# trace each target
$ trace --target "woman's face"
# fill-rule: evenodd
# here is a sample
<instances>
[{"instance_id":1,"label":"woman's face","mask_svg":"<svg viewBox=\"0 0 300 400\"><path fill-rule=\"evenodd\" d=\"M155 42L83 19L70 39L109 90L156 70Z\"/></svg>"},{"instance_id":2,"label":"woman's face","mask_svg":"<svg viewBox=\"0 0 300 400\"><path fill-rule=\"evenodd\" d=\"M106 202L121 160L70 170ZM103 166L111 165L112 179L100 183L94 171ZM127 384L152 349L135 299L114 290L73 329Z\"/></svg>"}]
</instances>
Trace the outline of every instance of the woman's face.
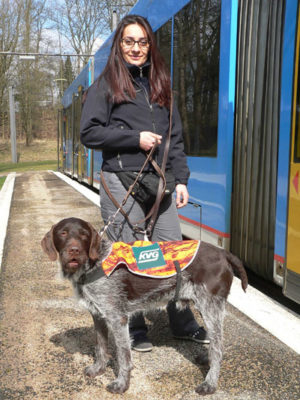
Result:
<instances>
[{"instance_id":1,"label":"woman's face","mask_svg":"<svg viewBox=\"0 0 300 400\"><path fill-rule=\"evenodd\" d=\"M131 24L126 26L123 33L120 45L122 54L124 59L127 63L139 66L143 65L147 60L150 46L146 32L142 26L138 24Z\"/></svg>"}]
</instances>

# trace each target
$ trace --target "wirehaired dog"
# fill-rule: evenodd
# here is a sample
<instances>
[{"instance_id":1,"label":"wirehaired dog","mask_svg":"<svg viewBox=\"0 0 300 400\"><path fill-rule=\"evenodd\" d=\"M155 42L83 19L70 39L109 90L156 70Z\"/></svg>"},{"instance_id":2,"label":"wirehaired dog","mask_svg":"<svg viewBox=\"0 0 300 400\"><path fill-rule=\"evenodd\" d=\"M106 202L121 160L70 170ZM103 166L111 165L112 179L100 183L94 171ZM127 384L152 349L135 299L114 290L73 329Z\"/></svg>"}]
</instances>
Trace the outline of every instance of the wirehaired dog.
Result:
<instances>
[{"instance_id":1,"label":"wirehaired dog","mask_svg":"<svg viewBox=\"0 0 300 400\"><path fill-rule=\"evenodd\" d=\"M117 358L119 368L117 378L106 387L109 391L115 393L122 393L128 389L130 380L130 372L132 368L130 340L128 325L129 318L134 313L165 305L174 298L176 290L176 276L165 279L155 279L134 275L125 268L119 267L108 277L103 273L102 262L110 252L112 243L101 238L91 224L77 218L66 218L54 225L41 242L42 247L52 261L56 260L58 255L62 269L63 275L71 281L78 296L92 315L96 332L97 342L96 346L95 363L85 369L85 374L91 377L104 373L108 361L107 342L109 329L115 339ZM204 382L195 389L199 394L204 395L216 392L222 356L222 330L226 299L229 293L233 278L233 270L240 276L242 287L245 291L247 284L247 277L244 267L239 259L230 253L205 242L201 242L199 249L190 266L181 272L182 283L178 295L178 304L184 307L190 299L203 318L210 340L209 351L208 351L210 367Z\"/></svg>"}]
</instances>

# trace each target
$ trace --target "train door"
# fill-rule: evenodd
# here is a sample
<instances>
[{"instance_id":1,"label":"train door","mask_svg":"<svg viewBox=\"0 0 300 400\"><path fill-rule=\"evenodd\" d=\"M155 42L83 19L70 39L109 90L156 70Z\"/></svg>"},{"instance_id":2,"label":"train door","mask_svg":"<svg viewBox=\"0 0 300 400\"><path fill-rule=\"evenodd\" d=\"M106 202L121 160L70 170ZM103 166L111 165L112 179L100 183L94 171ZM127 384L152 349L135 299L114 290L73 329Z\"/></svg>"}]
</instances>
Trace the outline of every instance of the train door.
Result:
<instances>
[{"instance_id":1,"label":"train door","mask_svg":"<svg viewBox=\"0 0 300 400\"><path fill-rule=\"evenodd\" d=\"M61 113L62 119L61 123L62 135L62 143L61 141L62 149L62 168L64 172L66 169L66 144L67 126L67 118L65 110L62 110L62 115Z\"/></svg>"},{"instance_id":2,"label":"train door","mask_svg":"<svg viewBox=\"0 0 300 400\"><path fill-rule=\"evenodd\" d=\"M283 291L286 296L299 303L300 303L300 216L300 74L299 62L300 22L300 16L298 22L298 29L297 42L294 74L295 72L294 91L294 99L292 123L291 153L290 160L289 189L288 216L287 239L287 245L286 264L284 286Z\"/></svg>"},{"instance_id":3,"label":"train door","mask_svg":"<svg viewBox=\"0 0 300 400\"><path fill-rule=\"evenodd\" d=\"M237 61L235 134L233 186L231 224L231 251L242 259L246 265L260 275L272 280L273 274L276 199L277 165L280 106L280 68L282 56L282 45L284 5L284 0L279 0L275 2L255 2L251 0L240 0L239 5L238 50Z\"/></svg>"},{"instance_id":4,"label":"train door","mask_svg":"<svg viewBox=\"0 0 300 400\"><path fill-rule=\"evenodd\" d=\"M59 109L58 111L57 122L57 160L58 170L62 170L63 168L63 145L62 147L63 141L62 132L64 131L62 130L63 124L63 109Z\"/></svg>"},{"instance_id":5,"label":"train door","mask_svg":"<svg viewBox=\"0 0 300 400\"><path fill-rule=\"evenodd\" d=\"M64 117L65 123L65 134L66 136L64 153L65 151L65 166L64 170L66 173L71 175L73 172L73 142L72 125L73 127L72 120L72 106L70 106L66 109Z\"/></svg>"},{"instance_id":6,"label":"train door","mask_svg":"<svg viewBox=\"0 0 300 400\"><path fill-rule=\"evenodd\" d=\"M72 103L72 109L73 131L73 176L77 178L79 178L81 171L80 172L81 167L80 158L80 143L78 131L79 129L77 125L78 125L78 115L77 117L78 107L79 93L75 93L73 94Z\"/></svg>"},{"instance_id":7,"label":"train door","mask_svg":"<svg viewBox=\"0 0 300 400\"><path fill-rule=\"evenodd\" d=\"M83 92L82 90L82 86L79 86L78 91L73 97L73 103L72 101L73 109L73 113L74 127L73 131L74 139L74 156L73 154L74 160L74 176L80 181L87 181L87 162L88 152L81 143L80 138L80 123L82 104L82 96Z\"/></svg>"}]
</instances>

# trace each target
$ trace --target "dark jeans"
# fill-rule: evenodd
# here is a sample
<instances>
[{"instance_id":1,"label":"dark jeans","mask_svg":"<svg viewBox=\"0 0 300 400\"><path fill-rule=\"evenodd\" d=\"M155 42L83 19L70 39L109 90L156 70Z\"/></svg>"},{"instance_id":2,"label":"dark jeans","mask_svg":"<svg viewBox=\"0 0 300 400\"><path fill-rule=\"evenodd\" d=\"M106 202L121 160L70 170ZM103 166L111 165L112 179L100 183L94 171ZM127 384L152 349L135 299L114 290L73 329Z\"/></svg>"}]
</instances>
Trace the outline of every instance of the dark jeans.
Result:
<instances>
[{"instance_id":1,"label":"dark jeans","mask_svg":"<svg viewBox=\"0 0 300 400\"><path fill-rule=\"evenodd\" d=\"M189 332L194 332L200 327L195 319L193 314L189 307L188 307L183 310L179 311L176 307L174 302L169 302L167 309L168 314L169 318L170 326L172 333L176 336L182 336ZM133 336L139 333L146 333L148 329L147 328L144 317L142 313L138 313L133 316L130 321L129 327L130 333Z\"/></svg>"}]
</instances>

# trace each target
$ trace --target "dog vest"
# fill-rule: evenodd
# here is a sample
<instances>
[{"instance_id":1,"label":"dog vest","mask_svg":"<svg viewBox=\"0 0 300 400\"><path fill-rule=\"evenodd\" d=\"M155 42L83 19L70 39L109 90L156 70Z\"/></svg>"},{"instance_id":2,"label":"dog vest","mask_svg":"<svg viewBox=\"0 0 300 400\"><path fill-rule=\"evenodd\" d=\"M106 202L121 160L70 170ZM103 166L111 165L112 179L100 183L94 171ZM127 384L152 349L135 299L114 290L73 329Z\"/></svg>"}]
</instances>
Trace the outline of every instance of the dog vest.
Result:
<instances>
[{"instance_id":1,"label":"dog vest","mask_svg":"<svg viewBox=\"0 0 300 400\"><path fill-rule=\"evenodd\" d=\"M153 278L167 278L176 275L176 269L173 262L177 260L182 271L188 267L192 262L200 245L200 241L194 240L188 240L186 241L154 242L144 241L139 241L129 244L122 242L117 242L113 243L111 251L107 258L102 261L102 266L104 272L108 277L119 265L125 265L132 273Z\"/></svg>"}]
</instances>

